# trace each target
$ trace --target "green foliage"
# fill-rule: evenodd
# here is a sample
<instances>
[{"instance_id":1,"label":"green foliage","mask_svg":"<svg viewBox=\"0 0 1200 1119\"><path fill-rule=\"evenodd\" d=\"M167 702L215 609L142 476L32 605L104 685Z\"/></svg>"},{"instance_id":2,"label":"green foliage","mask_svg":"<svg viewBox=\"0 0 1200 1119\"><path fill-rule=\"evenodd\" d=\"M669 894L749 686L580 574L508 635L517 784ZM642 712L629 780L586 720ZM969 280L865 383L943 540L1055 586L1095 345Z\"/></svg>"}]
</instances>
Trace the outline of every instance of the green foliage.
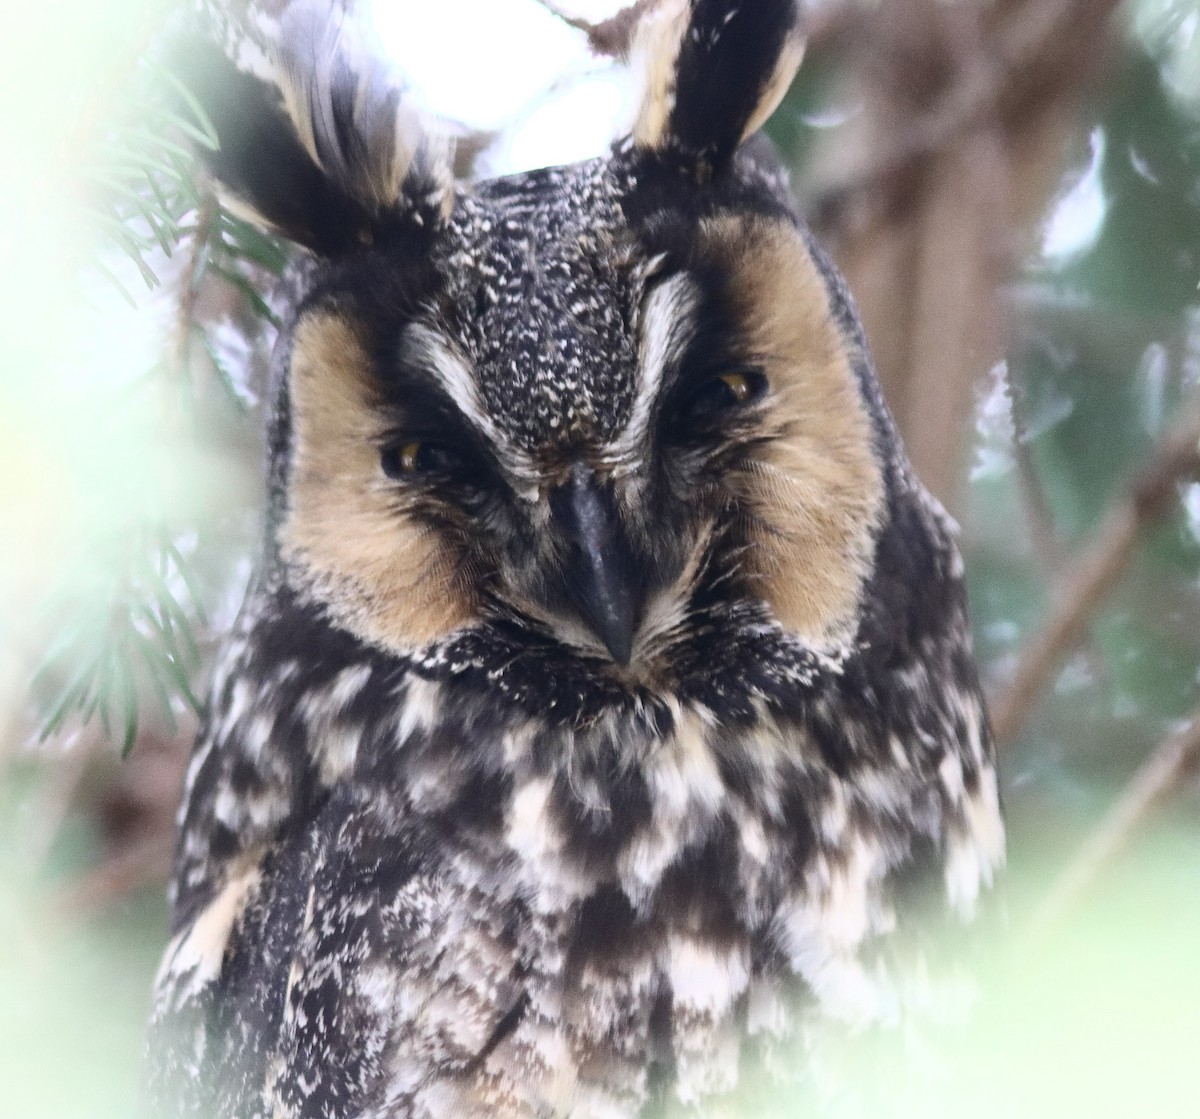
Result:
<instances>
[{"instance_id":1,"label":"green foliage","mask_svg":"<svg viewBox=\"0 0 1200 1119\"><path fill-rule=\"evenodd\" d=\"M117 247L134 263L147 287L156 288L162 282L149 258L156 250L169 259L193 231L184 222L204 205L193 148L215 150L219 144L216 132L197 101L167 68L148 58L141 59L131 75L122 110L107 131L91 164L84 169L91 186L91 219L108 244ZM96 264L133 307L138 302L101 258Z\"/></svg>"},{"instance_id":2,"label":"green foliage","mask_svg":"<svg viewBox=\"0 0 1200 1119\"><path fill-rule=\"evenodd\" d=\"M85 596L74 595L56 623L57 635L34 678L34 689L52 697L42 729L43 739L57 732L72 714L85 724L96 717L108 737L119 736L126 754L135 743L145 694L151 694L163 719L174 729L174 700L177 695L198 712L200 705L192 691L191 678L203 662L194 629L204 622L204 606L189 562L161 527L136 536L115 565L100 565L101 576L113 582Z\"/></svg>"},{"instance_id":3,"label":"green foliage","mask_svg":"<svg viewBox=\"0 0 1200 1119\"><path fill-rule=\"evenodd\" d=\"M82 574L77 566L44 606L42 631L54 634L32 685L41 714L41 738L94 721L129 752L141 724L151 717L172 728L181 709L200 707L193 683L205 662L203 646L207 609L224 592L231 558L206 554L204 540L222 510L195 500L196 483L185 468L226 427L251 408L245 370L228 362L219 335L233 331L253 340L278 323L263 294L288 263L281 244L220 206L197 163L196 151L217 147L216 133L193 96L169 70L149 56L135 64L111 121L84 163L88 219L97 234L93 267L145 319L166 308L156 360L113 399L132 398L143 437L153 425L157 462L133 454L122 466L128 472L161 471L154 500L132 520L114 510L117 532L103 529L89 544L92 555ZM198 555L214 562L205 573L196 570ZM132 272L145 288L132 287L122 272ZM221 307L221 318L204 308Z\"/></svg>"},{"instance_id":4,"label":"green foliage","mask_svg":"<svg viewBox=\"0 0 1200 1119\"><path fill-rule=\"evenodd\" d=\"M1092 538L1109 504L1130 485L1169 425L1181 401L1200 391L1200 139L1195 103L1169 87L1164 59L1150 57L1136 43L1118 63L1088 126L1092 147L1063 186L1064 196L1090 175L1100 220L1072 251L1031 261L1015 294L1016 344L1008 361L1016 432L1007 465L981 472L971 487L967 532L967 565L978 649L986 668L1016 653L1046 615L1048 590L1063 573L1063 564ZM1093 619L1084 645L1071 659L1006 762L1013 875L1026 875L1065 852L1111 803L1114 795L1176 720L1195 708L1200 692L1196 581L1200 566L1200 525L1183 500L1164 524L1140 543L1131 568ZM1031 543L1031 492L1040 494L1051 552ZM1191 6L1174 4L1176 16Z\"/></svg>"}]
</instances>

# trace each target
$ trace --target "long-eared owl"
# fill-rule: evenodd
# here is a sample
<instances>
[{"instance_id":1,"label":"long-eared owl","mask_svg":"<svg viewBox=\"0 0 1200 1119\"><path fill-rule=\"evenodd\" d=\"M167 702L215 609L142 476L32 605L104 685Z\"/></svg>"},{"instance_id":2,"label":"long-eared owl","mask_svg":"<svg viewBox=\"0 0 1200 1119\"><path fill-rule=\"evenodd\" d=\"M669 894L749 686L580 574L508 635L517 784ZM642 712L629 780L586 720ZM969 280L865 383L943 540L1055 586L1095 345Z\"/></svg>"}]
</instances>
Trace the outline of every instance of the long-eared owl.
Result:
<instances>
[{"instance_id":1,"label":"long-eared owl","mask_svg":"<svg viewBox=\"0 0 1200 1119\"><path fill-rule=\"evenodd\" d=\"M307 284L276 347L268 438L269 505L258 572L220 665L188 777L173 885L173 936L158 980L147 1080L156 1116L632 1119L662 1110L706 1115L814 1019L880 1023L901 1012L888 949L933 883L937 909L968 917L1004 854L990 735L970 652L961 565L945 516L912 475L879 392L850 294L801 221L767 142L756 136L800 64L803 28L796 0L668 0L644 6L630 55L645 87L630 131L600 159L470 184L455 181L445 149L336 4L272 0L225 19L187 51L189 79L222 137L211 168L232 201L308 252Z\"/></svg>"}]
</instances>

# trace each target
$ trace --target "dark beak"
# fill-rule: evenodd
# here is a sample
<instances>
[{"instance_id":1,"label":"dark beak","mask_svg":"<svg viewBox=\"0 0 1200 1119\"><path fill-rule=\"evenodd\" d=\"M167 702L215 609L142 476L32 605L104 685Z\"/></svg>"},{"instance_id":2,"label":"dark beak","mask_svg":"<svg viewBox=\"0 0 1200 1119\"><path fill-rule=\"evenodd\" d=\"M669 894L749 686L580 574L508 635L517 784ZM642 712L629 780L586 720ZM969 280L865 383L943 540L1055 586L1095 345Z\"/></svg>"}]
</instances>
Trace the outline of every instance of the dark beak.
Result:
<instances>
[{"instance_id":1,"label":"dark beak","mask_svg":"<svg viewBox=\"0 0 1200 1119\"><path fill-rule=\"evenodd\" d=\"M567 549L564 576L566 598L593 632L600 638L616 663L628 665L643 594L643 582L610 489L601 485L590 467L577 461L572 468L567 482L550 497L554 524Z\"/></svg>"}]
</instances>

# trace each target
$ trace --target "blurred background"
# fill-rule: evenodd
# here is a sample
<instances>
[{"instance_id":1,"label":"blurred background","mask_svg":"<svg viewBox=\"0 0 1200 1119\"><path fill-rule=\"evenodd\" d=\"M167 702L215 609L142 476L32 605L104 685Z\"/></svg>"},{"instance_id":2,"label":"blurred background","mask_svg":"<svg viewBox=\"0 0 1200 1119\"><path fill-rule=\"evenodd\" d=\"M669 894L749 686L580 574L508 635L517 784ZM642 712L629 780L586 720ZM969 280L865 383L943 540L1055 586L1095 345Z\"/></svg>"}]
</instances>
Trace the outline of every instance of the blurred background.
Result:
<instances>
[{"instance_id":1,"label":"blurred background","mask_svg":"<svg viewBox=\"0 0 1200 1119\"><path fill-rule=\"evenodd\" d=\"M1200 1115L1194 1044L1200 1036L1200 179L1200 2L1185 0L826 0L810 3L809 55L769 130L790 168L802 210L843 269L859 301L882 382L919 474L962 525L978 655L997 730L1011 845L1002 923L979 964L982 989L971 1025L956 1035L939 1092L912 1105L923 1114ZM182 777L211 660L234 616L250 571L258 524L261 411L266 360L281 311L286 249L226 212L195 167L194 148L213 142L208 125L160 62L167 0L50 1L5 19L0 105L3 130L0 316L0 1077L8 1116L120 1116L130 1111L149 986L166 934L165 886ZM618 0L359 0L358 16L457 138L461 174L488 175L595 155L621 130L632 90L622 62L630 16Z\"/></svg>"}]
</instances>

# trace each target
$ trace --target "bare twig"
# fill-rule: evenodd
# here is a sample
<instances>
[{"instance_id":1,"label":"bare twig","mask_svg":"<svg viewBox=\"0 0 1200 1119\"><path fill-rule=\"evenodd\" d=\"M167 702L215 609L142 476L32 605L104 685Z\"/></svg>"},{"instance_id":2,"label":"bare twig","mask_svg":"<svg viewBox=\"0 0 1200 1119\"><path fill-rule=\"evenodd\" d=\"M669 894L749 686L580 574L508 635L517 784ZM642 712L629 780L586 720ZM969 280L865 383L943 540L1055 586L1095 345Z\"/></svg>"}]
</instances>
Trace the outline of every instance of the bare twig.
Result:
<instances>
[{"instance_id":1,"label":"bare twig","mask_svg":"<svg viewBox=\"0 0 1200 1119\"><path fill-rule=\"evenodd\" d=\"M1013 446L1021 504L1025 512L1037 573L1042 583L1049 584L1059 578L1068 564L1067 552L1057 532L1049 502L1032 451L1033 444L1023 421L1014 414L1015 435ZM1094 678L1101 680L1111 676L1111 670L1097 641L1090 619L1085 624L1079 640L1083 657L1089 671Z\"/></svg>"},{"instance_id":2,"label":"bare twig","mask_svg":"<svg viewBox=\"0 0 1200 1119\"><path fill-rule=\"evenodd\" d=\"M1064 566L1064 550L1058 537L1049 503L1032 452L1032 445L1019 425L1012 445L1020 493L1035 557L1044 577L1056 576Z\"/></svg>"},{"instance_id":3,"label":"bare twig","mask_svg":"<svg viewBox=\"0 0 1200 1119\"><path fill-rule=\"evenodd\" d=\"M1054 927L1082 898L1103 872L1127 847L1131 840L1152 814L1184 786L1200 767L1200 709L1196 709L1184 727L1167 738L1141 767L1105 819L1088 838L1036 912L1027 931L1030 939L1039 937Z\"/></svg>"},{"instance_id":4,"label":"bare twig","mask_svg":"<svg viewBox=\"0 0 1200 1119\"><path fill-rule=\"evenodd\" d=\"M1108 509L1094 538L1059 583L1048 620L1026 646L1007 685L997 694L991 705L993 723L999 743L1010 742L1019 734L1037 698L1055 678L1066 654L1073 647L1094 611L1104 601L1124 571L1145 528L1166 514L1176 498L1177 486L1182 480L1200 478L1200 397L1193 399L1162 439L1149 464Z\"/></svg>"},{"instance_id":5,"label":"bare twig","mask_svg":"<svg viewBox=\"0 0 1200 1119\"><path fill-rule=\"evenodd\" d=\"M627 6L608 19L598 23L592 23L568 12L554 0L536 0L541 6L563 22L587 35L589 46L594 53L610 58L627 58L629 53L638 24L644 13L660 0L639 0Z\"/></svg>"},{"instance_id":6,"label":"bare twig","mask_svg":"<svg viewBox=\"0 0 1200 1119\"><path fill-rule=\"evenodd\" d=\"M593 27L592 23L568 12L554 0L535 0L538 4L557 19L578 30L589 33Z\"/></svg>"}]
</instances>

